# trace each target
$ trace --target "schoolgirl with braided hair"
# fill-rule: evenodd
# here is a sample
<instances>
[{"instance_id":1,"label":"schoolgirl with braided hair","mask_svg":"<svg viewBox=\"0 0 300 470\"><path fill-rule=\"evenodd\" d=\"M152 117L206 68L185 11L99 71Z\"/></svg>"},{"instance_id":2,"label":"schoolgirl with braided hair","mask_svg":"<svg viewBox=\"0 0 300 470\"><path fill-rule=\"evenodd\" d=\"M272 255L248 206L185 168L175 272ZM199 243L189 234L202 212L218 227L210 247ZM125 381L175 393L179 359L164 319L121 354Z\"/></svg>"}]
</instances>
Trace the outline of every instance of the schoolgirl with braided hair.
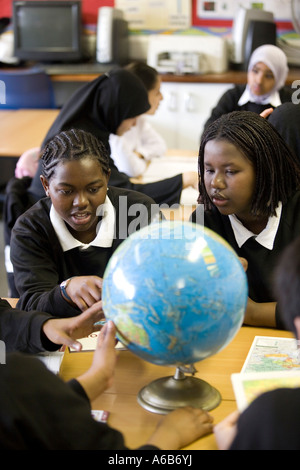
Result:
<instances>
[{"instance_id":1,"label":"schoolgirl with braided hair","mask_svg":"<svg viewBox=\"0 0 300 470\"><path fill-rule=\"evenodd\" d=\"M81 130L73 129L68 132L62 132L54 137L47 146L41 158L42 164L42 173L43 177L49 180L55 171L56 166L62 161L75 160L79 160L85 156L97 160L104 173L109 177L110 173L109 160L107 149L101 141L88 132L82 132Z\"/></svg>"},{"instance_id":2,"label":"schoolgirl with braided hair","mask_svg":"<svg viewBox=\"0 0 300 470\"><path fill-rule=\"evenodd\" d=\"M204 210L204 225L221 235L233 248L246 265L249 289L249 299L245 316L245 324L260 326L281 327L279 311L275 302L272 286L272 276L282 250L300 234L300 165L282 138L276 130L267 120L255 113L248 111L236 111L223 116L211 124L203 134L200 146L198 162L199 180L199 205L192 215L191 220L195 222L200 220L200 212Z\"/></svg>"},{"instance_id":3,"label":"schoolgirl with braided hair","mask_svg":"<svg viewBox=\"0 0 300 470\"><path fill-rule=\"evenodd\" d=\"M159 208L150 197L135 191L108 186L110 174L109 158L105 146L94 135L79 129L73 129L57 134L46 146L42 157L42 168L41 181L47 197L43 198L18 218L13 230L11 240L11 259L13 264L15 283L19 293L18 307L24 310L41 310L57 316L59 311L62 316L74 316L101 299L102 278L107 264L114 251L129 234L149 224L153 218L159 216Z\"/></svg>"}]
</instances>

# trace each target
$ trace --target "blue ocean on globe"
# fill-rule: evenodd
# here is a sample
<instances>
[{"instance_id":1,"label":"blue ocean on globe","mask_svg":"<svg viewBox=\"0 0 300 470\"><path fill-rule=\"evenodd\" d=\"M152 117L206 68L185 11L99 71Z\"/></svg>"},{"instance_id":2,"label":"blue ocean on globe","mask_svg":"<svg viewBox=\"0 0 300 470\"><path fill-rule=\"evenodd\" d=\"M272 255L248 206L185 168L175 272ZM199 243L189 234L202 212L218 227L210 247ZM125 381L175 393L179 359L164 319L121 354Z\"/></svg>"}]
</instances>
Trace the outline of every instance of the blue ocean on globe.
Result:
<instances>
[{"instance_id":1,"label":"blue ocean on globe","mask_svg":"<svg viewBox=\"0 0 300 470\"><path fill-rule=\"evenodd\" d=\"M233 249L219 236L203 226L188 222L164 221L158 223L154 223L129 236L113 254L107 266L103 279L102 302L106 318L113 320L117 329L117 337L128 349L141 358L154 364L179 366L193 364L215 354L226 346L235 336L242 324L246 307L248 294L247 279L243 268Z\"/></svg>"}]
</instances>

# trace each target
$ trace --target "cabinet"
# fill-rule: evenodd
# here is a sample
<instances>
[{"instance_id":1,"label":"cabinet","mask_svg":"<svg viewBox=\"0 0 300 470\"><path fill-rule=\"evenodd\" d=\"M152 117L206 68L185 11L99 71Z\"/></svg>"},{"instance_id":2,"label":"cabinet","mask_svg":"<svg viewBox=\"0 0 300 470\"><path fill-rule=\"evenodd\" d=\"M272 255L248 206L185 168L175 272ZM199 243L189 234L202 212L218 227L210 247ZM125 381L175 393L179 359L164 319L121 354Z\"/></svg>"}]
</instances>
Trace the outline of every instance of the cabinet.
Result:
<instances>
[{"instance_id":1,"label":"cabinet","mask_svg":"<svg viewBox=\"0 0 300 470\"><path fill-rule=\"evenodd\" d=\"M157 111L154 116L148 116L150 122L153 126L164 138L169 148L194 150L198 153L200 138L203 130L203 126L210 115L212 109L224 92L233 87L232 83L194 83L162 82L161 87L163 98Z\"/></svg>"}]
</instances>

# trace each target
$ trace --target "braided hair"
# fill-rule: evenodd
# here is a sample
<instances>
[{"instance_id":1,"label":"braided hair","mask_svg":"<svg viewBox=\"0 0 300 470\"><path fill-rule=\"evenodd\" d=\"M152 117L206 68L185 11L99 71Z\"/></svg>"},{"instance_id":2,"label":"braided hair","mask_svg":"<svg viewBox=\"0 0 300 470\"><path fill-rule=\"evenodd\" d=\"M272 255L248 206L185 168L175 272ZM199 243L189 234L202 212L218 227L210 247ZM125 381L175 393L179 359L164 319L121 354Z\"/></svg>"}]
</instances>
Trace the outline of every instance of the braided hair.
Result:
<instances>
[{"instance_id":1,"label":"braided hair","mask_svg":"<svg viewBox=\"0 0 300 470\"><path fill-rule=\"evenodd\" d=\"M109 176L110 172L109 161L109 156L104 144L91 133L78 129L71 129L58 134L46 144L41 158L42 162L42 175L49 181L55 173L55 170L58 164L64 161L77 160L87 157L92 158L99 162L99 164L105 174Z\"/></svg>"},{"instance_id":2,"label":"braided hair","mask_svg":"<svg viewBox=\"0 0 300 470\"><path fill-rule=\"evenodd\" d=\"M213 208L205 187L204 176L204 155L206 143L212 140L225 140L231 143L240 150L243 154L253 165L256 176L256 183L251 208L252 216L269 216L274 215L279 202L286 203L290 197L300 186L300 167L298 162L283 139L274 127L258 114L248 111L235 111L222 116L211 124L204 133L200 145L198 163L199 185L199 194L198 202L204 203L204 210Z\"/></svg>"}]
</instances>

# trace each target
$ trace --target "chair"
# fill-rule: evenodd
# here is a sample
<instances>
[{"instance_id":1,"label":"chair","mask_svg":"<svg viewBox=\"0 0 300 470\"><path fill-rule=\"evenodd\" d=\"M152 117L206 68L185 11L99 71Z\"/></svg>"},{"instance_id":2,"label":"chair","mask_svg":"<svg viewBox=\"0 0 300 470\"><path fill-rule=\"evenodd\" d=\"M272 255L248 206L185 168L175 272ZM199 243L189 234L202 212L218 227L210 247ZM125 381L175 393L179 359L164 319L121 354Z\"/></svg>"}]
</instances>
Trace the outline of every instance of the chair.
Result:
<instances>
[{"instance_id":1,"label":"chair","mask_svg":"<svg viewBox=\"0 0 300 470\"><path fill-rule=\"evenodd\" d=\"M23 108L44 109L52 109L56 108L53 86L49 76L43 70L38 67L33 67L29 69L7 70L0 70L0 110L14 110ZM2 162L0 169L4 183L0 183L0 207L4 203L5 196L3 192L8 181L13 175L15 168L11 169L11 165L6 162L4 168Z\"/></svg>"},{"instance_id":2,"label":"chair","mask_svg":"<svg viewBox=\"0 0 300 470\"><path fill-rule=\"evenodd\" d=\"M52 108L56 108L55 101L54 92L50 77L41 69L35 67L27 70L1 71L0 69L0 110L10 109L31 108L37 109L42 108L47 109Z\"/></svg>"}]
</instances>

